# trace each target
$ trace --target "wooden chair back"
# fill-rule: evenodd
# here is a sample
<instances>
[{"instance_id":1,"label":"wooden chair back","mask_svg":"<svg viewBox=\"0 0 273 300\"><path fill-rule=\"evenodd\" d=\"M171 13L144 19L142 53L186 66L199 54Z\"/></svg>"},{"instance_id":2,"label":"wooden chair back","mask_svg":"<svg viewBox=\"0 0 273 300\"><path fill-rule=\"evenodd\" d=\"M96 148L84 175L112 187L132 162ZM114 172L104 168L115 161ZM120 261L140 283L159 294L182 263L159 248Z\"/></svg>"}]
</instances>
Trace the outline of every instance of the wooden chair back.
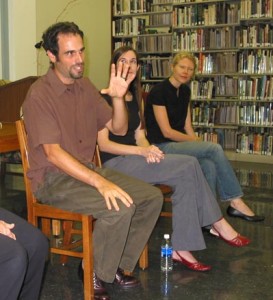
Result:
<instances>
[{"instance_id":1,"label":"wooden chair back","mask_svg":"<svg viewBox=\"0 0 273 300\"><path fill-rule=\"evenodd\" d=\"M62 245L50 245L50 252L52 253L59 254L66 257L71 256L81 258L84 260L84 299L87 300L94 299L93 280L92 282L93 274L93 259L92 238L93 220L92 216L85 215L64 210L47 205L39 203L32 192L30 181L27 175L29 168L27 136L23 120L16 121L16 126L22 159L24 178L26 193L27 203L28 221L38 228L39 220L41 221L41 229L46 236L51 239L53 235L52 230L52 220L63 220L63 241ZM72 234L81 234L82 239L72 244ZM81 222L81 229L74 229L72 224L76 222ZM82 245L82 251L78 250Z\"/></svg>"}]
</instances>

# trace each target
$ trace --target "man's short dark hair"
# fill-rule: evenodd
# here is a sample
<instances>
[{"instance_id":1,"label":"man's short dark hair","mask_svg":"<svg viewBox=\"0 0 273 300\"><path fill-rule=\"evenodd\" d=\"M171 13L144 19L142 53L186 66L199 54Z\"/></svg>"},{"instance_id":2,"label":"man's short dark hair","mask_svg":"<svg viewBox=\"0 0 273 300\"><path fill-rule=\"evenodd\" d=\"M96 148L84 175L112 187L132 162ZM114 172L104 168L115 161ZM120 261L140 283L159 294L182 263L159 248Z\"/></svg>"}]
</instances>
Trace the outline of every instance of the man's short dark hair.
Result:
<instances>
[{"instance_id":1,"label":"man's short dark hair","mask_svg":"<svg viewBox=\"0 0 273 300\"><path fill-rule=\"evenodd\" d=\"M42 45L46 52L48 49L50 52L56 56L58 56L59 49L58 42L58 35L61 34L69 34L80 35L83 40L83 38L84 34L74 22L61 22L54 24L47 29L43 34L42 39L43 39L42 44Z\"/></svg>"}]
</instances>

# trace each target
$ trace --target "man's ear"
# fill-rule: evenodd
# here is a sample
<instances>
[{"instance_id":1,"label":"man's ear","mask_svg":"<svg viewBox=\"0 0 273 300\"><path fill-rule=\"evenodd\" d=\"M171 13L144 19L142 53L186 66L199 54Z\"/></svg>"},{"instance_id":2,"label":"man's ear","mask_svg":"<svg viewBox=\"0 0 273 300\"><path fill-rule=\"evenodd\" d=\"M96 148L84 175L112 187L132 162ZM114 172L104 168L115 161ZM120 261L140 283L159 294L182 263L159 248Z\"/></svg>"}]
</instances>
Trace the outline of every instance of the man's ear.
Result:
<instances>
[{"instance_id":1,"label":"man's ear","mask_svg":"<svg viewBox=\"0 0 273 300\"><path fill-rule=\"evenodd\" d=\"M56 61L56 57L51 51L47 50L46 54L47 52L47 55L52 63L55 63Z\"/></svg>"}]
</instances>

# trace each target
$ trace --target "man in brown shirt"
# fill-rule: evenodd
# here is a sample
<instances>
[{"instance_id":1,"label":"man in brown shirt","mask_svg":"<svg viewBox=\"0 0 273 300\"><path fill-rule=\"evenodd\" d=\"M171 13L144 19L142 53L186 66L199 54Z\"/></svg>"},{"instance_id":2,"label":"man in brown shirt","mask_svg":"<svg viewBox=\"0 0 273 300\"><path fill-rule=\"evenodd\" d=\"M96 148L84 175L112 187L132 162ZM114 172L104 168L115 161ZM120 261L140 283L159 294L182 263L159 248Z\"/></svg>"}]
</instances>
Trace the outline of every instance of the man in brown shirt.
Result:
<instances>
[{"instance_id":1,"label":"man in brown shirt","mask_svg":"<svg viewBox=\"0 0 273 300\"><path fill-rule=\"evenodd\" d=\"M112 66L109 87L101 92L111 95L113 105L113 110L109 107L93 85L87 78L83 78L84 66L84 54L83 33L75 23L63 22L52 25L43 35L42 44L50 60L51 66L47 74L38 79L31 87L23 105L24 118L28 135L30 168L29 176L32 182L32 187L38 200L44 203L69 210L92 215L97 219L94 231L94 278L95 299L109 299L102 281L116 284L124 288L133 287L139 284L138 280L132 276L125 276L123 270L133 271L137 261L151 233L160 212L162 204L162 196L158 189L150 185L109 169L94 168L91 162L94 152L98 130L106 126L111 132L121 135L125 134L127 130L127 113L123 98L132 79L127 65Z\"/></svg>"}]
</instances>

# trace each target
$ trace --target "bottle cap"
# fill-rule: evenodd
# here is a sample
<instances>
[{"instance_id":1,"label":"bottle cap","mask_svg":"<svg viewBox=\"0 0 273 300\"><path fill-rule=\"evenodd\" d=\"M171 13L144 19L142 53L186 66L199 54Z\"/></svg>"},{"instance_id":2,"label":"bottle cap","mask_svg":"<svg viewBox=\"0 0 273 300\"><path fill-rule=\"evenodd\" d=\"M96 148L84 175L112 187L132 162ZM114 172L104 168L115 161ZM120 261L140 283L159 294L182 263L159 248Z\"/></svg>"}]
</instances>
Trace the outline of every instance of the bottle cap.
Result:
<instances>
[{"instance_id":1,"label":"bottle cap","mask_svg":"<svg viewBox=\"0 0 273 300\"><path fill-rule=\"evenodd\" d=\"M168 234L164 234L164 239L169 239L170 237L170 235Z\"/></svg>"}]
</instances>

